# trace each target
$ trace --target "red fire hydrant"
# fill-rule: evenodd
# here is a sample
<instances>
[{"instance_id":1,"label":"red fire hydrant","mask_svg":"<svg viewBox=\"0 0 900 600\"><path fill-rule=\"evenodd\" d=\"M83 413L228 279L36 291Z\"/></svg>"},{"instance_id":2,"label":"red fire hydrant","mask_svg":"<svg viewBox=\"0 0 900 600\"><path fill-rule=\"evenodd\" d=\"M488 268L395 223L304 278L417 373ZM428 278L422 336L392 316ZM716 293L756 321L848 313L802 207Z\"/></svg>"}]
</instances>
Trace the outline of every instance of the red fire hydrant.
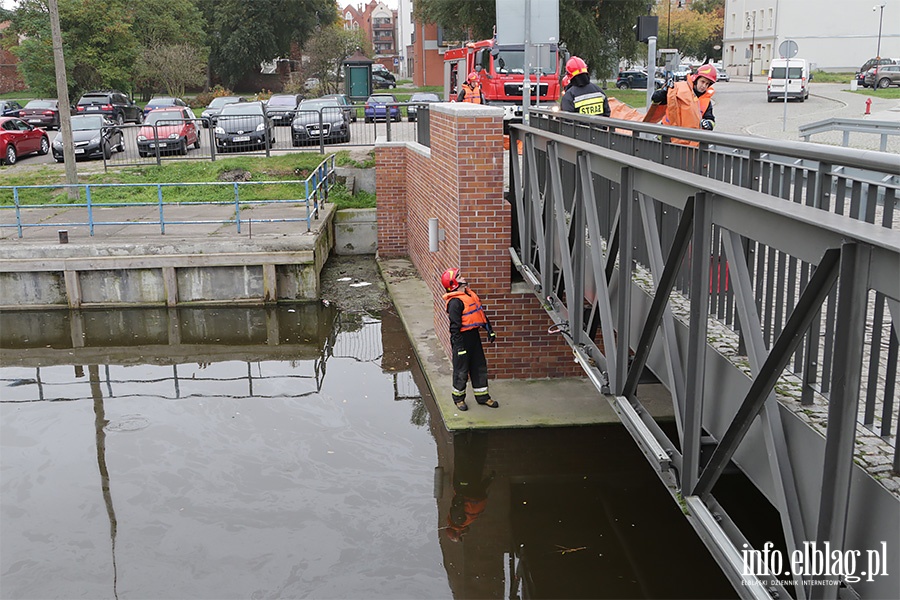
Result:
<instances>
[{"instance_id":1,"label":"red fire hydrant","mask_svg":"<svg viewBox=\"0 0 900 600\"><path fill-rule=\"evenodd\" d=\"M866 104L865 115L870 115L871 113L871 109L872 99L868 97L865 103Z\"/></svg>"}]
</instances>

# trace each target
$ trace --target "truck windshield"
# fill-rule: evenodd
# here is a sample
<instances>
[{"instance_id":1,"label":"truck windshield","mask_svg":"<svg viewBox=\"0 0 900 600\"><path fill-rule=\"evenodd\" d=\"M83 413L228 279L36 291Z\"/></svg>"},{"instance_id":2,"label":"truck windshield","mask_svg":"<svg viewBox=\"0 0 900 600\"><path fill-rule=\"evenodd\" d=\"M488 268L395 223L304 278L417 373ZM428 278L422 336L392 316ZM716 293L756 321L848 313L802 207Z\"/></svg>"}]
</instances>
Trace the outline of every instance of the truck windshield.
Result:
<instances>
[{"instance_id":1,"label":"truck windshield","mask_svg":"<svg viewBox=\"0 0 900 600\"><path fill-rule=\"evenodd\" d=\"M523 47L499 47L499 53L494 58L494 66L497 74L518 74L523 75L525 71L525 55ZM532 74L537 74L539 70L541 75L552 75L556 73L556 52L548 45L534 47L534 54Z\"/></svg>"}]
</instances>

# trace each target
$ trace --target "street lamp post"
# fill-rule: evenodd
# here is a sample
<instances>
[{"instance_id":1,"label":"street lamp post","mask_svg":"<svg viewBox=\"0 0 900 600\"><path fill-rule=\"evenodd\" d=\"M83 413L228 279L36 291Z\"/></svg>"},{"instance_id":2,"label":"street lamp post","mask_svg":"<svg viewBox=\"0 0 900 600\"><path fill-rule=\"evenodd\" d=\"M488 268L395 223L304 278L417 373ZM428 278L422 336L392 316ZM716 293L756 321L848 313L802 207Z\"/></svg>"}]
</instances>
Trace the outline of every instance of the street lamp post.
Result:
<instances>
[{"instance_id":1,"label":"street lamp post","mask_svg":"<svg viewBox=\"0 0 900 600\"><path fill-rule=\"evenodd\" d=\"M750 26L752 21L752 35L750 51L750 64L749 81L753 83L753 78L754 70L753 66L755 51L755 31L756 11L753 11L751 17L748 21L747 25Z\"/></svg>"},{"instance_id":2,"label":"street lamp post","mask_svg":"<svg viewBox=\"0 0 900 600\"><path fill-rule=\"evenodd\" d=\"M880 48L882 32L882 28L883 14L886 3L882 3L873 7L873 11L880 9L879 25L877 43L877 48L876 57L880 59Z\"/></svg>"}]
</instances>

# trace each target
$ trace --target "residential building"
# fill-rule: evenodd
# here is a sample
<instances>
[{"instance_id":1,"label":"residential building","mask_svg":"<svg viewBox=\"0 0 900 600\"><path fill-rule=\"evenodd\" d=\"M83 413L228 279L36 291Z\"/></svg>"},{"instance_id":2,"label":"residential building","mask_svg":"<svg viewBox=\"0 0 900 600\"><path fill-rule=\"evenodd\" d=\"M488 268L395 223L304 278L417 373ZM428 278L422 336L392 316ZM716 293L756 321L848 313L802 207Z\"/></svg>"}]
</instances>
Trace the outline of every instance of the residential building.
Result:
<instances>
[{"instance_id":1,"label":"residential building","mask_svg":"<svg viewBox=\"0 0 900 600\"><path fill-rule=\"evenodd\" d=\"M398 50L396 29L397 17L397 11L392 9L382 2L371 0L368 4L348 5L341 9L341 14L345 29L358 29L363 31L375 54L374 60L383 65L392 72L397 73L400 67L400 54Z\"/></svg>"},{"instance_id":2,"label":"residential building","mask_svg":"<svg viewBox=\"0 0 900 600\"><path fill-rule=\"evenodd\" d=\"M817 69L834 72L855 71L868 59L876 56L879 46L881 57L900 57L900 0L875 0L873 9L873 0L819 0L812 2L805 0L726 0L723 39L723 64L736 75L749 75L752 63L753 75L761 75L768 69L771 59L779 57L779 46L786 40L793 40L798 46L797 57L806 59L813 70Z\"/></svg>"},{"instance_id":3,"label":"residential building","mask_svg":"<svg viewBox=\"0 0 900 600\"><path fill-rule=\"evenodd\" d=\"M0 93L18 92L27 88L17 68L19 62L17 57L12 54L9 50L0 47ZM0 33L11 25L10 21L0 22Z\"/></svg>"}]
</instances>

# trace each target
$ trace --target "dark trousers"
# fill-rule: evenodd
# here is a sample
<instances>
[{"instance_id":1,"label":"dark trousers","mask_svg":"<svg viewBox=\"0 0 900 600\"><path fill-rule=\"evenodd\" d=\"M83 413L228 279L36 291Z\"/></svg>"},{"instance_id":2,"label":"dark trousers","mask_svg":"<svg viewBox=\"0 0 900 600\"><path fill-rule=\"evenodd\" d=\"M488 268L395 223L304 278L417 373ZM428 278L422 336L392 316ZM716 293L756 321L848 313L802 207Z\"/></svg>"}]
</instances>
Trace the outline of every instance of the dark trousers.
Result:
<instances>
[{"instance_id":1,"label":"dark trousers","mask_svg":"<svg viewBox=\"0 0 900 600\"><path fill-rule=\"evenodd\" d=\"M475 397L478 402L482 403L490 399L488 392L488 371L480 334L480 330L476 328L462 332L462 346L452 348L453 355L452 359L453 369L452 390L454 402L465 399L467 381L471 378L472 385Z\"/></svg>"}]
</instances>

